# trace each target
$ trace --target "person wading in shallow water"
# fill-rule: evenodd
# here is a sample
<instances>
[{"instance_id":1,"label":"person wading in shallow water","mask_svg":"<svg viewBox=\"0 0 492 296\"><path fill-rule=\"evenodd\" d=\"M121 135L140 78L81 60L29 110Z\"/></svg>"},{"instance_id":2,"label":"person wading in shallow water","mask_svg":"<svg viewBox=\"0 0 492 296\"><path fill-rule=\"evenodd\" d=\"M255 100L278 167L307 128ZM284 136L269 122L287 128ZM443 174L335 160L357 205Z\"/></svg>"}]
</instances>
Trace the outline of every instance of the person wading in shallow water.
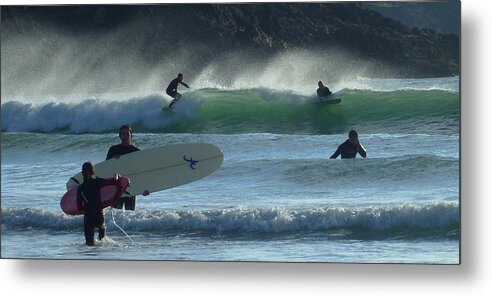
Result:
<instances>
[{"instance_id":1,"label":"person wading in shallow water","mask_svg":"<svg viewBox=\"0 0 492 296\"><path fill-rule=\"evenodd\" d=\"M84 232L86 244L90 246L94 246L94 228L98 227L99 240L101 240L105 235L104 213L101 204L101 187L109 185L115 185L119 186L119 182L118 179L112 179L94 178L95 171L91 162L85 162L82 167L83 183L78 186L77 193L79 202L77 206L79 210L84 210Z\"/></svg>"},{"instance_id":2,"label":"person wading in shallow water","mask_svg":"<svg viewBox=\"0 0 492 296\"><path fill-rule=\"evenodd\" d=\"M106 156L106 160L113 158L118 159L120 156L134 152L139 151L139 149L131 144L132 138L132 128L128 125L124 125L120 127L119 133L119 137L122 143L110 147ZM136 196L123 196L114 203L111 207L118 209L122 209L124 204L126 210L135 210L136 204ZM142 194L145 196L149 195L149 192L147 190Z\"/></svg>"},{"instance_id":3,"label":"person wading in shallow water","mask_svg":"<svg viewBox=\"0 0 492 296\"><path fill-rule=\"evenodd\" d=\"M357 132L355 130L351 130L348 135L349 138L343 143L341 144L335 152L330 158L335 160L340 154L342 159L351 158L355 158L357 153L359 153L365 159L367 154L365 149L359 141Z\"/></svg>"}]
</instances>

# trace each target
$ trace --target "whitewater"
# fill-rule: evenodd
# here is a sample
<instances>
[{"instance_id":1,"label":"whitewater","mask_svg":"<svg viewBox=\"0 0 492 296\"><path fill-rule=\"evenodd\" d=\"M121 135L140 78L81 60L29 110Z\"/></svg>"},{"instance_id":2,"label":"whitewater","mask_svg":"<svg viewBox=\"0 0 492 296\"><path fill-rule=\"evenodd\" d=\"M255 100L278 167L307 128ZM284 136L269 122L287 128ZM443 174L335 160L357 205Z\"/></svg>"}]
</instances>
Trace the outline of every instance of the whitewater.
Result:
<instances>
[{"instance_id":1,"label":"whitewater","mask_svg":"<svg viewBox=\"0 0 492 296\"><path fill-rule=\"evenodd\" d=\"M460 260L460 207L459 184L460 156L460 106L459 77L424 79L375 79L360 77L330 86L343 101L337 105L325 105L319 102L310 86L273 87L269 85L203 85L184 92L173 114L160 110L171 100L161 91L130 93L84 94L34 97L2 96L1 115L1 154L2 258L239 261L458 264ZM105 210L108 239L91 248L84 245L82 218L64 215L58 205L68 178L78 172L84 161L102 162L110 146L119 143L117 132L121 124L131 124L134 130L133 144L141 149L181 143L213 143L224 151L224 163L216 173L199 181L137 198L137 211ZM351 129L356 129L368 155L366 159L333 160L329 158ZM121 226L132 240L116 227Z\"/></svg>"}]
</instances>

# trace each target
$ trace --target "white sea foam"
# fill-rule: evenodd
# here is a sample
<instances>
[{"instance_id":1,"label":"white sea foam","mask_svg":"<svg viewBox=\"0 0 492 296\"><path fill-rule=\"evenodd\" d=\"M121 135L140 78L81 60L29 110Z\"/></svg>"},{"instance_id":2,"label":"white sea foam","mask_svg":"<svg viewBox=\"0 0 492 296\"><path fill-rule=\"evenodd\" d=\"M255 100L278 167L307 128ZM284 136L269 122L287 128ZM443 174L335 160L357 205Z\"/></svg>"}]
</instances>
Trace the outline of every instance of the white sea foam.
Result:
<instances>
[{"instance_id":1,"label":"white sea foam","mask_svg":"<svg viewBox=\"0 0 492 296\"><path fill-rule=\"evenodd\" d=\"M341 208L317 208L297 210L278 208L256 208L238 207L230 209L210 210L171 211L161 210L138 210L134 212L119 212L114 215L116 223L126 230L136 232L172 232L176 231L191 232L199 231L225 233L270 233L324 231L339 229L358 229L362 231L371 231L382 232L395 229L403 229L410 232L428 229L456 229L459 222L459 205L451 202L436 202L428 204L405 204L393 207ZM82 216L72 217L52 211L40 209L3 208L2 213L2 225L8 229L17 228L34 228L64 230L80 228Z\"/></svg>"}]
</instances>

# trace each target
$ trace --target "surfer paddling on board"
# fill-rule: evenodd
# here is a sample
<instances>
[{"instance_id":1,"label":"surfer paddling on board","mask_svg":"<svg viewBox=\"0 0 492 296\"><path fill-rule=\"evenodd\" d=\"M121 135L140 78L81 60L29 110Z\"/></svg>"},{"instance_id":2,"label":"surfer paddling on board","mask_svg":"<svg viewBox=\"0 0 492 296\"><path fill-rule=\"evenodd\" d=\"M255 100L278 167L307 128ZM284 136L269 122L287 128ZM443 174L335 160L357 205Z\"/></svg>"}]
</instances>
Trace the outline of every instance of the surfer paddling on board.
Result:
<instances>
[{"instance_id":1,"label":"surfer paddling on board","mask_svg":"<svg viewBox=\"0 0 492 296\"><path fill-rule=\"evenodd\" d=\"M342 159L353 158L355 158L357 153L358 153L364 158L366 158L366 151L365 149L359 141L357 132L355 130L351 130L348 135L349 139L348 139L343 143L339 146L335 153L329 158L334 159L336 159L340 154Z\"/></svg>"},{"instance_id":2,"label":"surfer paddling on board","mask_svg":"<svg viewBox=\"0 0 492 296\"><path fill-rule=\"evenodd\" d=\"M191 88L184 82L183 81L183 74L179 73L177 77L170 82L166 90L166 93L173 98L173 100L169 105L167 108L173 110L173 105L181 98L181 94L177 92L178 85L181 84L186 87Z\"/></svg>"},{"instance_id":3,"label":"surfer paddling on board","mask_svg":"<svg viewBox=\"0 0 492 296\"><path fill-rule=\"evenodd\" d=\"M120 127L119 133L119 137L122 143L110 147L106 156L106 160L113 158L117 159L121 156L130 153L135 152L141 150L131 144L132 138L132 130L130 125L124 125ZM135 210L136 202L136 196L124 196L117 200L111 207L118 209L122 209L124 204L126 210ZM149 192L147 190L143 192L144 197L145 196L149 195Z\"/></svg>"},{"instance_id":4,"label":"surfer paddling on board","mask_svg":"<svg viewBox=\"0 0 492 296\"><path fill-rule=\"evenodd\" d=\"M95 173L94 168L91 162L85 162L82 167L83 182L77 189L78 200L81 201L77 204L78 210L84 210L84 233L87 246L94 246L94 228L98 227L98 236L100 241L104 237L106 228L104 222L104 215L101 203L101 187L109 185L114 185L119 186L119 182L117 178L112 179L94 178Z\"/></svg>"},{"instance_id":5,"label":"surfer paddling on board","mask_svg":"<svg viewBox=\"0 0 492 296\"><path fill-rule=\"evenodd\" d=\"M325 98L331 95L332 93L328 87L324 85L322 81L319 81L318 84L317 94L320 99Z\"/></svg>"}]
</instances>

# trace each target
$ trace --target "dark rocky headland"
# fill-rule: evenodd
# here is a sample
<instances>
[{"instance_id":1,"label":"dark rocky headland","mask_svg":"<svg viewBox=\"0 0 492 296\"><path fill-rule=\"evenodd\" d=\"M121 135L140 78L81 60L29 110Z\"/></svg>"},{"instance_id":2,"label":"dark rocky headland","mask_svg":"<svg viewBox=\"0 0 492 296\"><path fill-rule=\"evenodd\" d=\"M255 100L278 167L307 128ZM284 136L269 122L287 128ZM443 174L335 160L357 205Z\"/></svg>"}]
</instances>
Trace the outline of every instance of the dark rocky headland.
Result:
<instances>
[{"instance_id":1,"label":"dark rocky headland","mask_svg":"<svg viewBox=\"0 0 492 296\"><path fill-rule=\"evenodd\" d=\"M397 21L384 16L358 3L260 3L256 4L193 4L169 5L23 6L2 6L1 11L2 74L18 63L10 55L15 52L19 61L29 56L29 45L12 51L16 44L31 44L31 51L40 50L43 57L49 57L51 52L60 52L66 44L65 39L75 40L87 47L80 52L93 51L94 57L83 62L81 71L97 70L102 58L107 60L127 52L143 61L144 66L149 68L162 62L164 58L176 57L192 45L193 50L187 50L194 67L205 66L208 61L235 51L243 51L250 55L267 57L290 50L305 49L339 48L371 63L379 63L392 66L372 69L372 77L429 77L458 75L460 71L460 40L458 34L441 34L431 29L408 27ZM37 77L35 72L48 65L47 61L38 59L31 61L33 80ZM102 46L112 49L108 52L101 50Z\"/></svg>"}]
</instances>

